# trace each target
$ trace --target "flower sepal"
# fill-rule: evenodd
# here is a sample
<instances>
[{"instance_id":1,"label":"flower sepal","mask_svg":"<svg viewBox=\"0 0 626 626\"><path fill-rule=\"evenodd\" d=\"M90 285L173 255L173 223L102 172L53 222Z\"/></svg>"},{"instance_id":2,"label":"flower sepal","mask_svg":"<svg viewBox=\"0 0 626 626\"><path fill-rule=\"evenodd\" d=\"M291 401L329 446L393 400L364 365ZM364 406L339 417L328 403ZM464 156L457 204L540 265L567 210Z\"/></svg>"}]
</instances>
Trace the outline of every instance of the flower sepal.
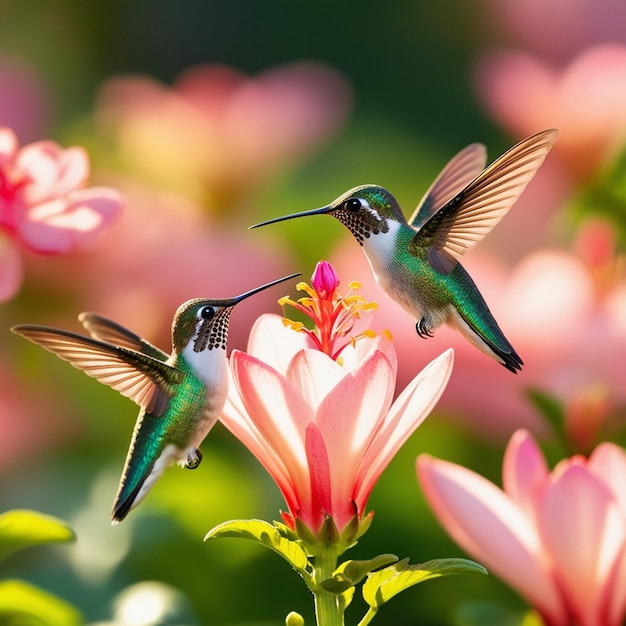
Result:
<instances>
[{"instance_id":1,"label":"flower sepal","mask_svg":"<svg viewBox=\"0 0 626 626\"><path fill-rule=\"evenodd\" d=\"M325 552L331 547L338 556L355 545L357 541L370 527L374 512L372 511L362 518L356 513L340 532L332 516L326 515L318 533L316 533L297 517L293 520L295 531L293 531L285 525L286 530L295 536L311 556L317 555L320 551Z\"/></svg>"},{"instance_id":2,"label":"flower sepal","mask_svg":"<svg viewBox=\"0 0 626 626\"><path fill-rule=\"evenodd\" d=\"M344 528L341 533L341 542L347 546L346 549L352 546L366 533L370 526L374 515L374 511L370 511L367 515L361 518L357 512Z\"/></svg>"}]
</instances>

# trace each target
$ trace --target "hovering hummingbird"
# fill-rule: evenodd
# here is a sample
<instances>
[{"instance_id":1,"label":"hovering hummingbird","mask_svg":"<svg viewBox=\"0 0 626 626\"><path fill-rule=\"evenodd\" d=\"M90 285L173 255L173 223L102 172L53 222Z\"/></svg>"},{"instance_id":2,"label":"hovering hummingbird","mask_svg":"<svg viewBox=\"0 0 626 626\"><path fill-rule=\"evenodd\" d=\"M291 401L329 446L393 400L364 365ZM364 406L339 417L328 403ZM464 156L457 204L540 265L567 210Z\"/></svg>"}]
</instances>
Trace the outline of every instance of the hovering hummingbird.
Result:
<instances>
[{"instance_id":1,"label":"hovering hummingbird","mask_svg":"<svg viewBox=\"0 0 626 626\"><path fill-rule=\"evenodd\" d=\"M384 291L417 319L416 330L421 338L431 337L438 326L446 322L457 329L478 348L514 373L521 369L523 361L503 334L472 279L459 262L464 253L473 247L497 224L519 197L542 163L558 136L558 131L553 129L540 132L521 141L486 168L486 148L481 144L472 144L457 154L441 172L407 222L395 198L387 190L375 185L362 185L349 190L327 206L276 218L257 224L253 228L302 216L328 214L336 218L350 230L365 252L377 282Z\"/></svg>"},{"instance_id":2,"label":"hovering hummingbird","mask_svg":"<svg viewBox=\"0 0 626 626\"><path fill-rule=\"evenodd\" d=\"M169 355L119 324L94 313L81 313L78 318L90 336L85 336L68 331L40 325L17 325L11 330L50 351L101 382L115 389L141 407L136 423L112 512L113 524L118 523L143 499L167 467L175 463L193 470L200 464L202 456L199 446L218 419L226 399L228 387L226 348L230 317L233 307L246 298L267 288L300 275L296 273L271 282L231 299L193 299L180 306L175 315L172 326L172 354Z\"/></svg>"}]
</instances>

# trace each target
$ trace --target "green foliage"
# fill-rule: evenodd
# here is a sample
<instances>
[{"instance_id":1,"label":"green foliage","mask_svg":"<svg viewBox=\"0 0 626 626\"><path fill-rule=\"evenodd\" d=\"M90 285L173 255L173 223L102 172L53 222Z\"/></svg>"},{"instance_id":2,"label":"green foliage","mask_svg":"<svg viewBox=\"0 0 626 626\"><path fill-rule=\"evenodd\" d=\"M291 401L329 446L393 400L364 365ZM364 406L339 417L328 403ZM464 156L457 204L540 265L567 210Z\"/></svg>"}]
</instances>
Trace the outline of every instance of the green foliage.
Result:
<instances>
[{"instance_id":1,"label":"green foliage","mask_svg":"<svg viewBox=\"0 0 626 626\"><path fill-rule=\"evenodd\" d=\"M347 589L357 584L370 573L376 570L389 565L398 561L398 557L390 554L385 554L366 560L349 560L344 562L333 572L333 576L329 579L323 580L320 584L327 590L336 593L342 593Z\"/></svg>"},{"instance_id":2,"label":"green foliage","mask_svg":"<svg viewBox=\"0 0 626 626\"><path fill-rule=\"evenodd\" d=\"M308 559L307 554L298 541L284 537L272 524L261 520L234 520L221 523L206 534L204 541L222 537L234 537L243 538L255 541L269 548L284 558L297 571L303 576L307 576Z\"/></svg>"},{"instance_id":3,"label":"green foliage","mask_svg":"<svg viewBox=\"0 0 626 626\"><path fill-rule=\"evenodd\" d=\"M530 388L525 391L527 396L536 410L543 416L554 431L562 440L565 438L564 429L564 408L558 398L544 391L537 388Z\"/></svg>"},{"instance_id":4,"label":"green foliage","mask_svg":"<svg viewBox=\"0 0 626 626\"><path fill-rule=\"evenodd\" d=\"M49 593L22 581L16 580L0 581L0 623L6 626L76 626L82 623L81 615L73 606Z\"/></svg>"},{"instance_id":5,"label":"green foliage","mask_svg":"<svg viewBox=\"0 0 626 626\"><path fill-rule=\"evenodd\" d=\"M321 576L329 560L333 560L347 548L344 543L327 543L327 533L320 532L317 547L311 546L314 550L306 550L302 547L303 539L293 539L293 532L282 524L273 525L261 520L233 520L216 526L205 536L205 540L223 537L237 537L253 540L269 548L283 557L299 572L317 599L328 594L337 598L331 602L342 612L352 602L356 585L367 577L362 590L363 598L370 607L361 624L368 624L380 607L397 594L421 582L446 575L470 573L488 573L483 567L472 561L464 559L438 559L410 566L408 558L398 562L398 557L392 554L383 554L367 560L348 560L336 567L329 578ZM300 624L300 614L291 613L287 616L286 625ZM322 620L317 623L327 623Z\"/></svg>"},{"instance_id":6,"label":"green foliage","mask_svg":"<svg viewBox=\"0 0 626 626\"><path fill-rule=\"evenodd\" d=\"M572 212L579 215L600 214L609 218L618 229L622 246L626 245L626 151L623 151L607 169L599 174L572 200Z\"/></svg>"},{"instance_id":7,"label":"green foliage","mask_svg":"<svg viewBox=\"0 0 626 626\"><path fill-rule=\"evenodd\" d=\"M412 586L430 579L453 574L480 573L487 574L487 569L472 561L464 559L438 559L415 565L409 565L408 559L403 560L370 575L363 586L363 596L365 600L372 608L377 609L399 593Z\"/></svg>"},{"instance_id":8,"label":"green foliage","mask_svg":"<svg viewBox=\"0 0 626 626\"><path fill-rule=\"evenodd\" d=\"M0 623L4 626L74 626L82 623L81 613L70 604L51 594L20 580L0 581ZM0 515L0 559L29 546L75 540L74 532L61 520L29 510L12 510Z\"/></svg>"},{"instance_id":9,"label":"green foliage","mask_svg":"<svg viewBox=\"0 0 626 626\"><path fill-rule=\"evenodd\" d=\"M75 541L74 532L61 520L29 510L13 510L0 515L0 560L21 549L35 545L62 542Z\"/></svg>"}]
</instances>

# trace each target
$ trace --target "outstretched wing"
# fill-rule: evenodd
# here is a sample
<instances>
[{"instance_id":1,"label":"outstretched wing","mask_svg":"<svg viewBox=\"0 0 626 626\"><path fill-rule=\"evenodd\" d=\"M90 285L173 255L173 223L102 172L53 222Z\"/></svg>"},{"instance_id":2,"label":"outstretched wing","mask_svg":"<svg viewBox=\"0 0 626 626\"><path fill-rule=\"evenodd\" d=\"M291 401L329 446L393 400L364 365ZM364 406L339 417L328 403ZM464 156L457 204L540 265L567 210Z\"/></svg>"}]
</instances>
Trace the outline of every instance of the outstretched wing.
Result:
<instances>
[{"instance_id":1,"label":"outstretched wing","mask_svg":"<svg viewBox=\"0 0 626 626\"><path fill-rule=\"evenodd\" d=\"M440 173L427 191L408 221L409 225L417 230L424 225L433 214L461 191L485 169L487 161L486 147L482 144L474 143L463 149L452 158Z\"/></svg>"},{"instance_id":2,"label":"outstretched wing","mask_svg":"<svg viewBox=\"0 0 626 626\"><path fill-rule=\"evenodd\" d=\"M132 400L151 414L158 416L163 415L167 409L170 398L175 394L175 387L184 379L184 373L152 357L127 348L114 346L99 340L87 337L68 331L37 325L19 325L11 329L14 333L18 334L48 350L100 382L111 387Z\"/></svg>"},{"instance_id":3,"label":"outstretched wing","mask_svg":"<svg viewBox=\"0 0 626 626\"><path fill-rule=\"evenodd\" d=\"M478 243L497 224L519 197L542 163L558 136L558 130L545 130L530 137L515 145L480 174L475 179L431 217L416 234L408 247L409 253L419 256L419 249L426 248L431 265L442 274L450 273L464 253Z\"/></svg>"},{"instance_id":4,"label":"outstretched wing","mask_svg":"<svg viewBox=\"0 0 626 626\"><path fill-rule=\"evenodd\" d=\"M169 358L168 354L152 344L121 325L98 314L90 312L83 312L78 317L79 320L92 337L103 342L128 349L145 354L164 362Z\"/></svg>"}]
</instances>

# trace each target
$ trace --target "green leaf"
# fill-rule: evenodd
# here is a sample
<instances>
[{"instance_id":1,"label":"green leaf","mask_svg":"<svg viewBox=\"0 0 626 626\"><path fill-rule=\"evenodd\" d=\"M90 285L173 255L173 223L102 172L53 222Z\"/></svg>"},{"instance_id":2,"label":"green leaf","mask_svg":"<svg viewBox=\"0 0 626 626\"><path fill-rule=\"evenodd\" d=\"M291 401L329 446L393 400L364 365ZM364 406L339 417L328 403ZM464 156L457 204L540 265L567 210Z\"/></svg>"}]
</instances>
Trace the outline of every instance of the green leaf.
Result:
<instances>
[{"instance_id":1,"label":"green leaf","mask_svg":"<svg viewBox=\"0 0 626 626\"><path fill-rule=\"evenodd\" d=\"M77 626L83 623L81 615L77 609L60 598L22 581L16 580L8 580L0 582L0 624L27 626Z\"/></svg>"},{"instance_id":2,"label":"green leaf","mask_svg":"<svg viewBox=\"0 0 626 626\"><path fill-rule=\"evenodd\" d=\"M286 538L271 524L262 520L231 520L218 525L208 532L204 539L206 541L217 538L230 537L249 539L257 542L273 550L290 563L294 569L304 574L309 564L307 554L298 542Z\"/></svg>"},{"instance_id":3,"label":"green leaf","mask_svg":"<svg viewBox=\"0 0 626 626\"><path fill-rule=\"evenodd\" d=\"M383 554L368 560L349 560L342 563L333 573L332 577L321 582L323 588L334 593L341 593L360 582L366 576L373 571L397 562L399 560L397 556L389 554Z\"/></svg>"},{"instance_id":4,"label":"green leaf","mask_svg":"<svg viewBox=\"0 0 626 626\"><path fill-rule=\"evenodd\" d=\"M530 388L526 390L526 394L537 411L545 418L559 436L563 434L564 418L564 408L560 400L554 396L544 391L537 388Z\"/></svg>"},{"instance_id":5,"label":"green leaf","mask_svg":"<svg viewBox=\"0 0 626 626\"><path fill-rule=\"evenodd\" d=\"M0 559L4 558L11 553L29 546L49 543L75 541L75 534L62 520L33 511L25 510L13 510L0 515Z\"/></svg>"},{"instance_id":6,"label":"green leaf","mask_svg":"<svg viewBox=\"0 0 626 626\"><path fill-rule=\"evenodd\" d=\"M438 559L415 565L409 565L408 558L369 575L363 587L362 593L365 600L372 608L378 609L390 599L405 589L430 579L447 575L471 573L488 573L481 565L466 559Z\"/></svg>"}]
</instances>

